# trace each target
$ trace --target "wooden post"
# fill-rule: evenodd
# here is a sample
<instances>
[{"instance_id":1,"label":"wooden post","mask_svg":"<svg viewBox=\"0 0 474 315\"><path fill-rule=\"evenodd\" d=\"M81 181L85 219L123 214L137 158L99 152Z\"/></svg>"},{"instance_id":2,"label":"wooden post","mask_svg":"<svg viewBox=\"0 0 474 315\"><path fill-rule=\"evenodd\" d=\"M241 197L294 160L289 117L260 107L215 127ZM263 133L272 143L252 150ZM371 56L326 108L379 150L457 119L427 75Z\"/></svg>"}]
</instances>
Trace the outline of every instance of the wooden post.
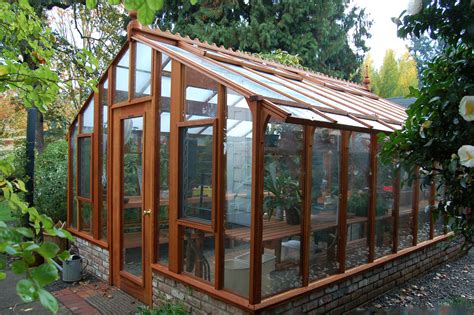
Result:
<instances>
[{"instance_id":1,"label":"wooden post","mask_svg":"<svg viewBox=\"0 0 474 315\"><path fill-rule=\"evenodd\" d=\"M179 152L179 130L178 123L183 119L184 89L184 65L172 59L172 72L170 118L170 139L169 166L170 170L169 187L169 270L175 273L180 273L181 269L180 260L182 256L182 243L177 222L179 215L179 166L180 159Z\"/></svg>"},{"instance_id":2,"label":"wooden post","mask_svg":"<svg viewBox=\"0 0 474 315\"><path fill-rule=\"evenodd\" d=\"M434 220L433 214L433 210L435 205L436 199L435 201L436 193L436 188L434 180L432 180L430 184L430 191L429 202L430 210L429 208L430 224L430 239L433 239L434 237L434 228L436 223Z\"/></svg>"},{"instance_id":3,"label":"wooden post","mask_svg":"<svg viewBox=\"0 0 474 315\"><path fill-rule=\"evenodd\" d=\"M420 187L419 189L420 183L419 168L416 168L415 173L416 171L415 178L413 185L413 197L412 204L413 222L413 226L412 224L413 230L413 246L416 246L418 243L418 223L419 201L419 193Z\"/></svg>"},{"instance_id":4,"label":"wooden post","mask_svg":"<svg viewBox=\"0 0 474 315\"><path fill-rule=\"evenodd\" d=\"M401 186L400 179L400 170L398 169L395 176L393 187L393 197L394 199L392 217L393 215L393 248L392 252L396 254L398 250L399 234L399 216L400 194L400 190Z\"/></svg>"},{"instance_id":5,"label":"wooden post","mask_svg":"<svg viewBox=\"0 0 474 315\"><path fill-rule=\"evenodd\" d=\"M315 129L313 126L304 126L304 141L302 167L304 174L303 189L302 233L302 237L300 266L303 280L303 286L307 286L309 282L309 265L310 253L311 231L311 208L312 202L311 198L312 182L312 164L313 144L313 140Z\"/></svg>"},{"instance_id":6,"label":"wooden post","mask_svg":"<svg viewBox=\"0 0 474 315\"><path fill-rule=\"evenodd\" d=\"M94 116L92 141L91 154L92 162L91 160L92 169L91 178L92 180L90 190L91 188L92 210L92 219L91 234L96 239L100 239L100 211L102 198L101 193L101 180L100 176L101 158L100 137L102 133L102 129L101 96L100 97L101 89L99 85L99 92L94 94L94 100L93 104Z\"/></svg>"},{"instance_id":7,"label":"wooden post","mask_svg":"<svg viewBox=\"0 0 474 315\"><path fill-rule=\"evenodd\" d=\"M373 262L375 258L375 241L376 217L377 183L377 136L375 133L371 133L370 138L370 171L369 194L369 201L368 224L368 238L369 252L368 263Z\"/></svg>"},{"instance_id":8,"label":"wooden post","mask_svg":"<svg viewBox=\"0 0 474 315\"><path fill-rule=\"evenodd\" d=\"M339 185L340 189L339 194L339 251L339 264L340 262L339 270L340 274L345 272L346 251L347 235L347 211L348 189L348 172L349 150L351 131L343 130L341 134L342 135L341 139L340 172L340 180Z\"/></svg>"},{"instance_id":9,"label":"wooden post","mask_svg":"<svg viewBox=\"0 0 474 315\"><path fill-rule=\"evenodd\" d=\"M114 271L113 264L115 259L113 253L112 245L113 235L113 208L114 206L112 198L113 194L113 184L112 186L114 176L113 171L112 155L113 145L113 127L114 129L112 106L114 89L115 75L114 76L115 67L110 67L107 75L108 77L108 92L107 96L108 102L108 133L107 150L108 154L107 163L107 170L106 168L107 176L107 213L108 211L107 220L107 240L109 248L109 270L110 274L109 279L109 284L112 284L114 280Z\"/></svg>"},{"instance_id":10,"label":"wooden post","mask_svg":"<svg viewBox=\"0 0 474 315\"><path fill-rule=\"evenodd\" d=\"M258 304L261 300L261 285L262 257L263 251L262 247L263 221L263 195L264 185L263 181L264 177L264 137L266 125L270 116L262 110L257 101L248 101L249 107L252 113L253 134L252 149L253 162L252 167L251 215L251 228L250 232L251 236L250 247L250 272L249 295L249 304Z\"/></svg>"}]
</instances>

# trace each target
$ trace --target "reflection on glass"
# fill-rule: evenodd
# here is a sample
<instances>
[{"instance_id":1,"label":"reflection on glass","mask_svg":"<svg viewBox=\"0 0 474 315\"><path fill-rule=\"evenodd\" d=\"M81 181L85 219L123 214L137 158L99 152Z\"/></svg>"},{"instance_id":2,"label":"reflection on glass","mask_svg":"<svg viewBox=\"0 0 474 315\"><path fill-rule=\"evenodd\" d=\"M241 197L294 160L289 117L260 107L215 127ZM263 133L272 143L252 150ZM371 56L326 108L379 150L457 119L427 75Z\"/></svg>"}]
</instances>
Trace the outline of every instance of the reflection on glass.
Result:
<instances>
[{"instance_id":1,"label":"reflection on glass","mask_svg":"<svg viewBox=\"0 0 474 315\"><path fill-rule=\"evenodd\" d=\"M400 176L401 180L399 214L399 221L398 240L399 238L398 250L400 250L413 246L413 182L410 178L408 173L404 170L401 170L401 174Z\"/></svg>"},{"instance_id":2,"label":"reflection on glass","mask_svg":"<svg viewBox=\"0 0 474 315\"><path fill-rule=\"evenodd\" d=\"M128 99L129 79L129 50L127 50L118 63L115 69L115 81L114 98L113 103L118 103L124 101Z\"/></svg>"},{"instance_id":3,"label":"reflection on glass","mask_svg":"<svg viewBox=\"0 0 474 315\"><path fill-rule=\"evenodd\" d=\"M88 202L80 202L80 212L81 222L80 227L81 225L81 231L83 231L89 233L91 232L92 220L92 204Z\"/></svg>"},{"instance_id":4,"label":"reflection on glass","mask_svg":"<svg viewBox=\"0 0 474 315\"><path fill-rule=\"evenodd\" d=\"M445 187L440 181L439 176L435 176L435 187L436 189L435 202L432 213L433 217L434 224L434 237L439 236L444 234L445 230L445 213L443 210L443 204ZM438 207L441 206L441 209Z\"/></svg>"},{"instance_id":5,"label":"reflection on glass","mask_svg":"<svg viewBox=\"0 0 474 315\"><path fill-rule=\"evenodd\" d=\"M135 66L135 78L134 97L138 98L138 97L150 95L151 80L152 56L152 48L146 45L141 43L136 43Z\"/></svg>"},{"instance_id":6,"label":"reflection on glass","mask_svg":"<svg viewBox=\"0 0 474 315\"><path fill-rule=\"evenodd\" d=\"M211 117L215 117L217 112L217 102L218 86L217 82L189 67L185 67L186 89L185 91L186 95L186 120L193 120Z\"/></svg>"},{"instance_id":7,"label":"reflection on glass","mask_svg":"<svg viewBox=\"0 0 474 315\"><path fill-rule=\"evenodd\" d=\"M81 133L92 133L94 130L94 98L92 97L91 101L88 103L82 114L81 119Z\"/></svg>"},{"instance_id":8,"label":"reflection on glass","mask_svg":"<svg viewBox=\"0 0 474 315\"><path fill-rule=\"evenodd\" d=\"M391 254L393 249L393 238L394 220L392 215L394 198L394 191L393 187L395 179L394 176L393 166L382 164L379 158L377 160L377 175L376 198L376 210L375 233L375 258L377 258Z\"/></svg>"},{"instance_id":9,"label":"reflection on glass","mask_svg":"<svg viewBox=\"0 0 474 315\"><path fill-rule=\"evenodd\" d=\"M327 277L338 272L339 268L338 255L339 250L338 246L339 242L338 215L339 209L339 189L341 132L337 130L322 128L316 128L313 139L312 182L311 229L310 254L310 264L309 277L310 281Z\"/></svg>"},{"instance_id":10,"label":"reflection on glass","mask_svg":"<svg viewBox=\"0 0 474 315\"><path fill-rule=\"evenodd\" d=\"M226 98L227 116L224 139L226 174L225 188L226 192L225 213L225 227L224 288L245 297L249 295L250 241L251 201L251 190L252 178L251 174L252 166L252 116L244 97L232 90L227 89Z\"/></svg>"},{"instance_id":11,"label":"reflection on glass","mask_svg":"<svg viewBox=\"0 0 474 315\"><path fill-rule=\"evenodd\" d=\"M303 126L281 123L271 120L268 124L265 134L264 161L264 193L263 226L262 280L261 285L262 297L266 297L289 289L301 286L302 282L300 266L301 246L302 198L301 181L303 176L302 169Z\"/></svg>"},{"instance_id":12,"label":"reflection on glass","mask_svg":"<svg viewBox=\"0 0 474 315\"><path fill-rule=\"evenodd\" d=\"M107 215L108 217L107 208L107 162L108 154L107 150L108 136L108 79L103 84L100 91L101 95L101 124L102 130L99 139L100 142L99 145L101 164L100 177L100 196L102 196L100 206L100 237L102 240L106 240L108 235L107 224Z\"/></svg>"},{"instance_id":13,"label":"reflection on glass","mask_svg":"<svg viewBox=\"0 0 474 315\"><path fill-rule=\"evenodd\" d=\"M79 156L78 167L78 195L82 197L89 198L91 197L91 151L91 137L79 137L78 140L78 150Z\"/></svg>"},{"instance_id":14,"label":"reflection on glass","mask_svg":"<svg viewBox=\"0 0 474 315\"><path fill-rule=\"evenodd\" d=\"M159 213L157 225L159 230L157 245L157 261L163 265L168 265L169 241L169 219L168 215L169 207L169 150L170 128L170 109L171 79L171 72L165 70L166 66L171 64L169 57L162 53L162 64L161 85L160 110L160 145L159 149L160 157L160 183L159 206Z\"/></svg>"},{"instance_id":15,"label":"reflection on glass","mask_svg":"<svg viewBox=\"0 0 474 315\"><path fill-rule=\"evenodd\" d=\"M142 197L143 188L142 185L143 171L142 167L143 151L143 117L127 118L122 121L123 147L123 155L122 159L123 167L122 173L123 179L122 230L122 270L130 273L138 277L142 277Z\"/></svg>"},{"instance_id":16,"label":"reflection on glass","mask_svg":"<svg viewBox=\"0 0 474 315\"><path fill-rule=\"evenodd\" d=\"M348 269L367 263L369 250L368 241L368 222L369 200L370 152L370 135L365 133L351 132L349 147L348 185L347 216L347 233L346 256L346 269Z\"/></svg>"},{"instance_id":17,"label":"reflection on glass","mask_svg":"<svg viewBox=\"0 0 474 315\"><path fill-rule=\"evenodd\" d=\"M429 205L431 185L430 178L424 174L420 174L419 187L418 216L418 243L429 240L430 238L430 205Z\"/></svg>"},{"instance_id":18,"label":"reflection on glass","mask_svg":"<svg viewBox=\"0 0 474 315\"><path fill-rule=\"evenodd\" d=\"M70 206L72 210L72 214L71 225L73 228L77 228L77 199L76 182L77 170L76 172L77 160L77 121L76 121L73 126L71 131L71 135L69 140L69 144L71 148L71 177L70 177L72 193L71 203Z\"/></svg>"},{"instance_id":19,"label":"reflection on glass","mask_svg":"<svg viewBox=\"0 0 474 315\"><path fill-rule=\"evenodd\" d=\"M213 234L190 228L183 228L183 233L181 237L183 251L183 255L181 262L182 270L206 281L213 283L214 279L215 257L215 240Z\"/></svg>"},{"instance_id":20,"label":"reflection on glass","mask_svg":"<svg viewBox=\"0 0 474 315\"><path fill-rule=\"evenodd\" d=\"M213 165L212 161L213 157L213 126L200 126L198 127L185 127L180 129L181 175L181 187L180 191L181 205L181 217L206 223L210 223L212 215L212 192L213 194L212 179L213 175L212 171Z\"/></svg>"}]
</instances>

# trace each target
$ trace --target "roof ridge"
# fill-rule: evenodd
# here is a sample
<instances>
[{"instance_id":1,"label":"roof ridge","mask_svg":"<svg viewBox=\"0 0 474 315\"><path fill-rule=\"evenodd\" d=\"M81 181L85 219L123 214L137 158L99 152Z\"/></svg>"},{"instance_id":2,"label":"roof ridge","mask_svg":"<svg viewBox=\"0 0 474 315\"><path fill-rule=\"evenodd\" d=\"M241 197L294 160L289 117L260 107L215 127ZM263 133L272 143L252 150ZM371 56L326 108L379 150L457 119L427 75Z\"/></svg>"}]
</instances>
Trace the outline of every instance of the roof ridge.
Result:
<instances>
[{"instance_id":1,"label":"roof ridge","mask_svg":"<svg viewBox=\"0 0 474 315\"><path fill-rule=\"evenodd\" d=\"M218 46L214 43L211 44L207 41L201 41L196 35L193 39L189 35L183 36L178 32L174 33L168 29L169 30L163 31L158 27L154 28L146 27L141 26L140 29L147 28L158 35L167 34L171 35L175 39L184 41L190 44L193 44L211 49L219 49L224 51L222 52L229 52L233 55L234 53L243 58L251 57L251 61L257 61L281 68L288 71L299 72L304 71L316 75L325 77L334 80L339 81L342 83L347 83L366 92L372 93L366 87L359 83L320 72L313 70L303 66L299 67L294 66L290 65L286 65L278 62L274 60L266 59L262 58L254 53L246 52L248 51L235 50L231 48L228 48L222 45Z\"/></svg>"}]
</instances>

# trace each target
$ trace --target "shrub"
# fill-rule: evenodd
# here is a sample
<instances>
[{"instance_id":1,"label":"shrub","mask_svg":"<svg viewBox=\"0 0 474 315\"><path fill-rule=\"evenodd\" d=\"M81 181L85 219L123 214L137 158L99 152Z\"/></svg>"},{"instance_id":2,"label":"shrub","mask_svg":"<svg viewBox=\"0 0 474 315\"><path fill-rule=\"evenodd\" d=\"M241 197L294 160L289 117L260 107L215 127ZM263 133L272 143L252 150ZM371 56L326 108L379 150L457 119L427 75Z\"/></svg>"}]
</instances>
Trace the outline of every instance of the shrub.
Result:
<instances>
[{"instance_id":1,"label":"shrub","mask_svg":"<svg viewBox=\"0 0 474 315\"><path fill-rule=\"evenodd\" d=\"M170 301L160 305L156 308L151 308L147 306L139 306L137 312L137 314L142 315L184 315L188 314L183 305L181 304L174 303Z\"/></svg>"},{"instance_id":2,"label":"shrub","mask_svg":"<svg viewBox=\"0 0 474 315\"><path fill-rule=\"evenodd\" d=\"M46 146L42 154L37 157L35 165L35 178L34 203L39 212L50 216L55 223L59 220L66 221L66 197L67 175L67 165L68 145L66 140L59 140Z\"/></svg>"}]
</instances>

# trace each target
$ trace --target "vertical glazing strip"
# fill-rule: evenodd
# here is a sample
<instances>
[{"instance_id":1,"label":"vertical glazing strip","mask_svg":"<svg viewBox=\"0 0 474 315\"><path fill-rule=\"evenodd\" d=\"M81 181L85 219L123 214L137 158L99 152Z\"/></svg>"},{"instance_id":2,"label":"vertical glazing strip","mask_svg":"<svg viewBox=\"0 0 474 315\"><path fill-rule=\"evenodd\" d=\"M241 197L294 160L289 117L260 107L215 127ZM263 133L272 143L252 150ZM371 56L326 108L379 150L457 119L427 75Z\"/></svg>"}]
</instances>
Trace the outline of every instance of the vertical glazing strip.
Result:
<instances>
[{"instance_id":1,"label":"vertical glazing strip","mask_svg":"<svg viewBox=\"0 0 474 315\"><path fill-rule=\"evenodd\" d=\"M395 177L393 187L394 185L394 198L393 211L392 213L394 222L393 239L393 248L392 252L396 254L398 250L399 238L399 219L400 197L400 190L401 186L400 179L401 173L399 168L398 170L397 168Z\"/></svg>"},{"instance_id":2,"label":"vertical glazing strip","mask_svg":"<svg viewBox=\"0 0 474 315\"><path fill-rule=\"evenodd\" d=\"M375 253L375 230L376 218L377 182L377 136L375 133L371 133L370 140L370 175L369 192L370 196L369 205L369 210L368 235L369 255L368 259L369 263L374 261Z\"/></svg>"},{"instance_id":3,"label":"vertical glazing strip","mask_svg":"<svg viewBox=\"0 0 474 315\"><path fill-rule=\"evenodd\" d=\"M134 41L130 41L129 48L130 46L129 65L129 72L128 74L129 78L128 83L128 102L129 102L134 98L135 82L135 72L136 46L136 42Z\"/></svg>"},{"instance_id":4,"label":"vertical glazing strip","mask_svg":"<svg viewBox=\"0 0 474 315\"><path fill-rule=\"evenodd\" d=\"M107 241L109 245L109 250L111 250L112 238L113 232L112 223L113 213L112 209L113 209L112 191L113 185L112 158L113 138L114 134L113 129L112 103L115 83L114 80L114 72L115 67L110 67L108 71L108 92L106 96L102 96L108 98L108 132L107 151L111 157L107 159L107 165L106 170L107 174L107 197L108 195L107 204L107 212L108 210L107 219L107 231L108 229L107 237ZM109 255L109 267L110 273L109 280L109 284L113 284L113 273L114 269L113 267L114 255Z\"/></svg>"},{"instance_id":5,"label":"vertical glazing strip","mask_svg":"<svg viewBox=\"0 0 474 315\"><path fill-rule=\"evenodd\" d=\"M433 215L435 203L436 191L436 185L434 179L434 177L431 177L430 188L429 204L430 206L429 214L430 218L430 234L429 238L432 239L434 238L434 231L435 223Z\"/></svg>"},{"instance_id":6,"label":"vertical glazing strip","mask_svg":"<svg viewBox=\"0 0 474 315\"><path fill-rule=\"evenodd\" d=\"M92 235L94 239L100 239L100 202L102 199L100 192L100 174L99 172L101 163L100 148L100 137L102 133L102 118L100 97L101 89L99 84L98 92L94 93L94 124L91 149L92 151L92 161L91 166L92 170L90 178L91 178L91 189L92 211Z\"/></svg>"},{"instance_id":7,"label":"vertical glazing strip","mask_svg":"<svg viewBox=\"0 0 474 315\"><path fill-rule=\"evenodd\" d=\"M413 246L416 246L418 243L418 217L419 205L420 177L419 170L418 166L415 170L415 179L413 183L413 201L412 205L413 225L412 224L413 231L412 229L413 235Z\"/></svg>"},{"instance_id":8,"label":"vertical glazing strip","mask_svg":"<svg viewBox=\"0 0 474 315\"><path fill-rule=\"evenodd\" d=\"M348 171L349 147L351 132L346 130L342 130L341 149L340 172L339 210L339 232L340 236L339 241L339 268L340 273L344 273L345 271L346 250L347 234L347 202L348 198L347 194L348 190Z\"/></svg>"}]
</instances>

